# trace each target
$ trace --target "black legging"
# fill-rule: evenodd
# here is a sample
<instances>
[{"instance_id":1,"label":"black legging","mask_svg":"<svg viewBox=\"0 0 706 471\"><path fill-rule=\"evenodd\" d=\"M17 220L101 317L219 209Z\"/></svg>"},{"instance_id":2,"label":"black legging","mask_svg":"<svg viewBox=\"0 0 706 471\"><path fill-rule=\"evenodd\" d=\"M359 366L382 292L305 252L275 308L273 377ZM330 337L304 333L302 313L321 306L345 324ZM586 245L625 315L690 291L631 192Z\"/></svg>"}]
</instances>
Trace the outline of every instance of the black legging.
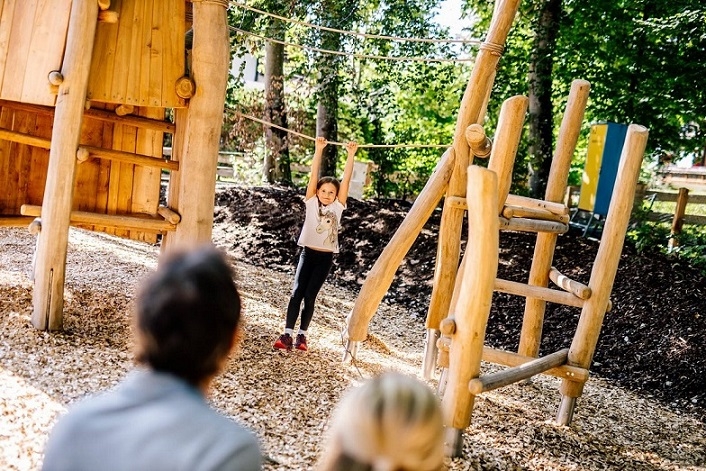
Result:
<instances>
[{"instance_id":1,"label":"black legging","mask_svg":"<svg viewBox=\"0 0 706 471\"><path fill-rule=\"evenodd\" d=\"M333 252L322 252L305 247L301 253L296 272L293 290L287 309L286 324L286 329L293 329L299 316L299 310L303 299L304 305L301 314L300 329L306 332L313 316L315 301L318 294L333 264Z\"/></svg>"}]
</instances>

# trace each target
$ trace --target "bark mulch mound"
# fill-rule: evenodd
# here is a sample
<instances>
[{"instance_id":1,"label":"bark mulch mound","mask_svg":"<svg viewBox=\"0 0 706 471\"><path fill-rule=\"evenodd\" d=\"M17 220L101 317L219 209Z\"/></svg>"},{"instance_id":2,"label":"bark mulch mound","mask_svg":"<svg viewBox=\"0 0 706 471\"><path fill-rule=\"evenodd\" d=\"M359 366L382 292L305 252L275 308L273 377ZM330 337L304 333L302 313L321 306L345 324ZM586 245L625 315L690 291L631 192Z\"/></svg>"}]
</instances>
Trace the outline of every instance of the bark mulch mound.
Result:
<instances>
[{"instance_id":1,"label":"bark mulch mound","mask_svg":"<svg viewBox=\"0 0 706 471\"><path fill-rule=\"evenodd\" d=\"M706 417L706 350L703 338L706 328L706 276L676 258L657 253L639 254L625 245L612 293L613 310L606 315L592 366L592 373L647 397L653 397L678 410L692 412L702 420ZM233 187L217 193L214 232L217 242L243 261L255 265L292 273L298 259L296 242L303 219L303 195L301 191L278 187ZM349 200L340 235L342 248L329 279L333 283L348 289L358 290L368 272L408 212L411 203L394 200ZM427 223L401 265L384 302L400 305L421 322L425 316L431 292L441 211L437 209ZM487 333L487 343L494 347L515 350L518 344L524 306L524 298L495 293ZM567 233L559 237L553 263L564 275L587 284L599 242ZM527 281L533 255L535 235L503 231L500 241L499 278ZM578 321L580 309L548 303L540 354L546 354L569 346Z\"/></svg>"}]
</instances>

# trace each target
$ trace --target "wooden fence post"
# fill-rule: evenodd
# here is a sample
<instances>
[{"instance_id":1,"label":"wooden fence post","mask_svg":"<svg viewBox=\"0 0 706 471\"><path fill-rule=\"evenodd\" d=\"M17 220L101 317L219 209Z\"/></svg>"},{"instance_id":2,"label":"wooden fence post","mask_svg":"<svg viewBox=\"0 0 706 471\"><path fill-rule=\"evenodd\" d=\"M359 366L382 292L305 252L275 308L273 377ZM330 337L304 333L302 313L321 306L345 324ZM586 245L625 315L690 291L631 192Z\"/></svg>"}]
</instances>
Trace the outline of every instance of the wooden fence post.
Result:
<instances>
[{"instance_id":1,"label":"wooden fence post","mask_svg":"<svg viewBox=\"0 0 706 471\"><path fill-rule=\"evenodd\" d=\"M682 230L686 208L689 197L689 189L680 187L677 200L674 217L672 223L670 238L668 244L668 250L671 251L680 245L676 236L680 234Z\"/></svg>"}]
</instances>

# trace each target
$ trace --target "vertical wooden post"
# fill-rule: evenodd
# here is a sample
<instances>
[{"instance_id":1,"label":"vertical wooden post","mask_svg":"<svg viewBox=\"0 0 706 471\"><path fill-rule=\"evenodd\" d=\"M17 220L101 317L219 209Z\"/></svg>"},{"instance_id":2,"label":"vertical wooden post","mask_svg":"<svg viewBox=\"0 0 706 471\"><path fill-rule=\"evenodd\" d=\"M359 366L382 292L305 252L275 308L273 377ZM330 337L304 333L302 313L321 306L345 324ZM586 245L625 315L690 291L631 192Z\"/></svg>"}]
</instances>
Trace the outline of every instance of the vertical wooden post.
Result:
<instances>
[{"instance_id":1,"label":"vertical wooden post","mask_svg":"<svg viewBox=\"0 0 706 471\"><path fill-rule=\"evenodd\" d=\"M494 171L498 178L498 214L501 213L512 183L512 173L517 151L522 133L524 120L529 101L526 96L514 96L504 101L500 112L497 131L494 137L494 141L487 169Z\"/></svg>"},{"instance_id":2,"label":"vertical wooden post","mask_svg":"<svg viewBox=\"0 0 706 471\"><path fill-rule=\"evenodd\" d=\"M626 231L633 205L633 199L649 131L641 125L631 124L628 129L622 152L612 197L596 258L594 262L589 283L592 294L585 303L569 351L568 364L586 369L590 368L617 271ZM563 398L557 414L557 422L563 425L567 425L571 422L576 398L582 394L584 383L563 379L560 389Z\"/></svg>"},{"instance_id":3,"label":"vertical wooden post","mask_svg":"<svg viewBox=\"0 0 706 471\"><path fill-rule=\"evenodd\" d=\"M498 0L495 4L493 16L487 37L481 46L475 61L473 70L462 100L456 125L453 144L456 160L454 171L447 191L440 224L434 281L426 322L426 326L429 332L425 346L425 358L427 362L435 356L429 352L436 349L435 338L430 331L438 331L441 320L447 316L459 264L462 222L465 211L448 203L448 197L465 197L467 179L466 172L473 159L465 135L466 128L472 124L481 124L487 104L487 99L493 84L502 49L519 6L519 0ZM422 366L424 376L428 378L432 369L428 363Z\"/></svg>"},{"instance_id":4,"label":"vertical wooden post","mask_svg":"<svg viewBox=\"0 0 706 471\"><path fill-rule=\"evenodd\" d=\"M205 1L193 1L193 41L191 77L195 83L196 89L187 109L183 137L183 151L180 156L180 165L177 188L170 184L170 189L178 192L176 210L183 218L174 233L168 236L167 248L185 245L210 242L212 234L215 185L215 179L229 65L229 39L226 14L227 0Z\"/></svg>"},{"instance_id":5,"label":"vertical wooden post","mask_svg":"<svg viewBox=\"0 0 706 471\"><path fill-rule=\"evenodd\" d=\"M469 166L467 196L469 212L469 222L468 247L464 256L464 267L455 314L456 329L453 334L449 354L448 380L444 391L443 402L444 424L447 428L447 454L451 456L460 456L462 447L461 433L470 423L475 398L469 391L469 381L479 376L486 328L491 305L498 262L499 222L497 209L498 201L498 181L495 172L476 166Z\"/></svg>"},{"instance_id":6,"label":"vertical wooden post","mask_svg":"<svg viewBox=\"0 0 706 471\"><path fill-rule=\"evenodd\" d=\"M76 156L80 135L98 15L98 3L94 0L74 0L72 4L67 35L67 44L61 71L64 80L59 86L55 110L54 121L42 210L42 231L37 243L32 323L38 329L60 330L63 326L63 297L70 214L72 209L73 189L76 165Z\"/></svg>"},{"instance_id":7,"label":"vertical wooden post","mask_svg":"<svg viewBox=\"0 0 706 471\"><path fill-rule=\"evenodd\" d=\"M674 216L671 229L670 238L668 244L668 250L671 251L679 245L677 238L675 237L681 233L687 204L688 203L689 191L687 188L680 188L678 194Z\"/></svg>"},{"instance_id":8,"label":"vertical wooden post","mask_svg":"<svg viewBox=\"0 0 706 471\"><path fill-rule=\"evenodd\" d=\"M572 84L566 108L560 129L558 142L552 162L545 197L546 201L557 202L562 202L566 189L571 161L580 132L591 84L584 80L574 80ZM525 356L535 357L538 355L546 306L546 301L540 299L527 297L526 302L518 353ZM558 234L538 233L528 283L529 285L547 287L549 282L549 273L552 263Z\"/></svg>"}]
</instances>

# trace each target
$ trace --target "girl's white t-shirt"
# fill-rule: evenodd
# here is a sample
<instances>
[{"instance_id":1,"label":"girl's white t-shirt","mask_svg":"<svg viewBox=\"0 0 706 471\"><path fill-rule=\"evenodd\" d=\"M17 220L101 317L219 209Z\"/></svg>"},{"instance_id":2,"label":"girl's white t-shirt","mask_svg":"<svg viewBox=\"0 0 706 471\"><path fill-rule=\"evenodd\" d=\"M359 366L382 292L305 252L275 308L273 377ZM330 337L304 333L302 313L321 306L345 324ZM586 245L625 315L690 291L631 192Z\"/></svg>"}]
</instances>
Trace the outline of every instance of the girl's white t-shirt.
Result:
<instances>
[{"instance_id":1,"label":"girl's white t-shirt","mask_svg":"<svg viewBox=\"0 0 706 471\"><path fill-rule=\"evenodd\" d=\"M340 229L341 216L345 206L338 199L326 206L320 205L317 196L314 196L305 201L305 209L306 207L305 219L300 236L298 240L298 245L318 250L339 253L338 233Z\"/></svg>"}]
</instances>

